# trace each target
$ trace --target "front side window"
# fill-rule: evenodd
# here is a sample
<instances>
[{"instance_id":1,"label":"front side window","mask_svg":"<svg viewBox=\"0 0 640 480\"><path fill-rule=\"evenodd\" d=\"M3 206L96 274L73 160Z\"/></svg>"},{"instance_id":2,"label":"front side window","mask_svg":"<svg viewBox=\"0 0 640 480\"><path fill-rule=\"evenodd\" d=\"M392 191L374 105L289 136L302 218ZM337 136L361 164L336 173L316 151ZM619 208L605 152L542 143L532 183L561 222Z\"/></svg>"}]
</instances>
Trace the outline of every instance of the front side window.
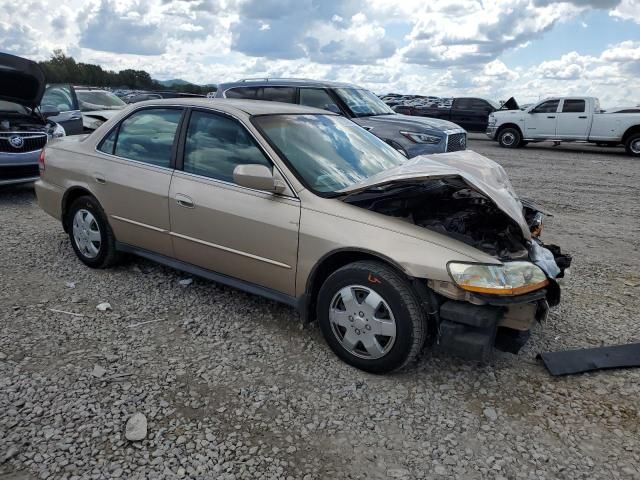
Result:
<instances>
[{"instance_id":1,"label":"front side window","mask_svg":"<svg viewBox=\"0 0 640 480\"><path fill-rule=\"evenodd\" d=\"M545 102L544 102L536 107L532 112L533 113L555 113L557 110L559 104L559 100L550 100Z\"/></svg>"},{"instance_id":2,"label":"front side window","mask_svg":"<svg viewBox=\"0 0 640 480\"><path fill-rule=\"evenodd\" d=\"M362 117L380 115L394 114L395 112L378 97L370 91L356 88L338 88L334 90L347 106L355 117Z\"/></svg>"},{"instance_id":3,"label":"front side window","mask_svg":"<svg viewBox=\"0 0 640 480\"><path fill-rule=\"evenodd\" d=\"M56 111L64 112L74 110L74 103L70 87L66 85L54 85L46 88L41 103L43 105L54 107Z\"/></svg>"},{"instance_id":4,"label":"front side window","mask_svg":"<svg viewBox=\"0 0 640 480\"><path fill-rule=\"evenodd\" d=\"M301 88L300 91L299 103L306 106L318 108L331 111L336 113L340 112L337 106L326 90L318 88Z\"/></svg>"},{"instance_id":5,"label":"front side window","mask_svg":"<svg viewBox=\"0 0 640 480\"><path fill-rule=\"evenodd\" d=\"M225 116L198 111L193 111L187 131L184 158L184 171L218 180L234 183L233 172L236 166L247 164L262 164L272 169L271 163L265 156L244 126L235 120Z\"/></svg>"},{"instance_id":6,"label":"front side window","mask_svg":"<svg viewBox=\"0 0 640 480\"><path fill-rule=\"evenodd\" d=\"M570 99L566 99L563 103L562 113L581 113L585 111L585 100L581 100L577 99L574 100Z\"/></svg>"},{"instance_id":7,"label":"front side window","mask_svg":"<svg viewBox=\"0 0 640 480\"><path fill-rule=\"evenodd\" d=\"M155 108L157 109L147 109L139 111L126 118L120 125L115 147L114 154L121 157L163 167L170 168L173 145L176 133L182 114L182 109Z\"/></svg>"},{"instance_id":8,"label":"front side window","mask_svg":"<svg viewBox=\"0 0 640 480\"><path fill-rule=\"evenodd\" d=\"M361 182L376 174L399 165L406 160L404 156L375 136L344 117L333 115L267 115L254 117L253 121L263 134L281 153L303 182L313 190L320 193L332 193Z\"/></svg>"}]
</instances>

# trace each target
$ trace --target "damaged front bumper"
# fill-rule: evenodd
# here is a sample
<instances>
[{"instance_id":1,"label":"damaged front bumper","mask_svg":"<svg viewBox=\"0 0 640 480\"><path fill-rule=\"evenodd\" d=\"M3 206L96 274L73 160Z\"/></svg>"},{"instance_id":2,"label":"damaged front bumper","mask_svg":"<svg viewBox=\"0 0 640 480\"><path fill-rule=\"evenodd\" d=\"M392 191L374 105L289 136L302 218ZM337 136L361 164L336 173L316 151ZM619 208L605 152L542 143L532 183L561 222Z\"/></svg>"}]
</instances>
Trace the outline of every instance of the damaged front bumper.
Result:
<instances>
[{"instance_id":1,"label":"damaged front bumper","mask_svg":"<svg viewBox=\"0 0 640 480\"><path fill-rule=\"evenodd\" d=\"M482 294L466 291L449 282L428 280L427 285L434 293L438 305L435 311L435 321L438 326L437 339L442 349L454 355L468 360L483 361L489 360L495 348L499 350L515 354L527 343L531 330L536 323L546 320L550 308L559 304L561 295L559 282L565 278L565 273L571 263L571 256L561 252L559 247L553 245L545 246L535 238L531 245L531 259L542 268L548 276L548 282L545 287L522 295L504 296ZM551 255L542 262L534 257L544 254Z\"/></svg>"}]
</instances>

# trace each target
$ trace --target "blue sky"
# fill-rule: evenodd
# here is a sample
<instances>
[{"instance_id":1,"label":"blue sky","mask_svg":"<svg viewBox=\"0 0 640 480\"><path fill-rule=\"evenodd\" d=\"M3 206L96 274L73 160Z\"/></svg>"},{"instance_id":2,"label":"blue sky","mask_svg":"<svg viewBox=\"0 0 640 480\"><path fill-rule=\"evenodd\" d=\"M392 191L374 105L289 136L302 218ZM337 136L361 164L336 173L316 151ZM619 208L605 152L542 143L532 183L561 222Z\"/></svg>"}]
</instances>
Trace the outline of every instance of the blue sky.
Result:
<instances>
[{"instance_id":1,"label":"blue sky","mask_svg":"<svg viewBox=\"0 0 640 480\"><path fill-rule=\"evenodd\" d=\"M108 69L143 68L159 79L180 78L197 83L216 83L249 77L280 76L326 79L355 82L378 93L394 92L439 95L477 95L503 100L513 95L524 102L550 95L599 95L604 105L640 105L640 0L175 0L4 0L0 16L0 50L36 59L45 59L57 48L83 62L97 63Z\"/></svg>"}]
</instances>

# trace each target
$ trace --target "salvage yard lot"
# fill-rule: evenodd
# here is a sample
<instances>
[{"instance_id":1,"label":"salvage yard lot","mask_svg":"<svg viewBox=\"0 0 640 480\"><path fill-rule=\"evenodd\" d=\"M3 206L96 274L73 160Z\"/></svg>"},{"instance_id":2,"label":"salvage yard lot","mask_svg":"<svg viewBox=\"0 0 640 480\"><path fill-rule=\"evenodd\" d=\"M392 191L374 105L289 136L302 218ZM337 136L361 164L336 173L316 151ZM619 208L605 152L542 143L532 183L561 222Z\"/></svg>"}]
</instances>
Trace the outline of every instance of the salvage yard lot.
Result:
<instances>
[{"instance_id":1,"label":"salvage yard lot","mask_svg":"<svg viewBox=\"0 0 640 480\"><path fill-rule=\"evenodd\" d=\"M32 188L13 188L0 193L0 478L305 478L512 478L640 478L640 370L610 371L565 378L551 378L534 356L543 351L633 342L640 340L640 162L625 155L623 150L569 145L531 144L520 150L503 150L480 135L472 135L468 147L504 165L519 195L535 200L555 214L542 233L544 241L559 244L575 257L562 302L518 356L496 352L495 360L486 366L464 362L430 349L413 368L400 374L373 376L347 366L331 353L315 324L303 329L296 314L290 308L200 279L181 286L182 273L135 258L114 269L102 271L89 270L76 258L60 225L37 208ZM145 414L149 423L147 440L133 445L124 438L124 424L135 411ZM95 308L100 302L109 302L114 310L101 313Z\"/></svg>"}]
</instances>

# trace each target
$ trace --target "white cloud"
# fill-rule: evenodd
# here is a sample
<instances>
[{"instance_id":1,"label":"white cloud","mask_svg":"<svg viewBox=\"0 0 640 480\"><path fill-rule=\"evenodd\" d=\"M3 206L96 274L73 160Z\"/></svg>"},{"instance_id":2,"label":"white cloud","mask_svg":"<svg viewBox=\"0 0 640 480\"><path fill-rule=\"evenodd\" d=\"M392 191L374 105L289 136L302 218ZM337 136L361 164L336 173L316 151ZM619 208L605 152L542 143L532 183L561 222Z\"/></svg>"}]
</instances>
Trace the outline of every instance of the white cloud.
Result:
<instances>
[{"instance_id":1,"label":"white cloud","mask_svg":"<svg viewBox=\"0 0 640 480\"><path fill-rule=\"evenodd\" d=\"M61 48L80 61L98 63L109 69L137 68L147 70L157 79L180 78L199 83L223 82L250 76L292 76L330 79L357 83L380 93L392 92L443 95L480 95L504 99L513 94L525 102L550 94L585 93L603 96L603 103L640 103L640 41L631 40L601 47L601 51L590 55L568 52L524 69L505 60L504 52L536 49L536 42L559 23L571 21L581 30L585 12L599 10L601 16L609 15L620 22L640 22L640 0L395 0L65 0L64 4L50 0L3 0L0 16L0 46L2 50L40 60L48 57L54 48ZM583 27L589 31L597 21Z\"/></svg>"}]
</instances>

